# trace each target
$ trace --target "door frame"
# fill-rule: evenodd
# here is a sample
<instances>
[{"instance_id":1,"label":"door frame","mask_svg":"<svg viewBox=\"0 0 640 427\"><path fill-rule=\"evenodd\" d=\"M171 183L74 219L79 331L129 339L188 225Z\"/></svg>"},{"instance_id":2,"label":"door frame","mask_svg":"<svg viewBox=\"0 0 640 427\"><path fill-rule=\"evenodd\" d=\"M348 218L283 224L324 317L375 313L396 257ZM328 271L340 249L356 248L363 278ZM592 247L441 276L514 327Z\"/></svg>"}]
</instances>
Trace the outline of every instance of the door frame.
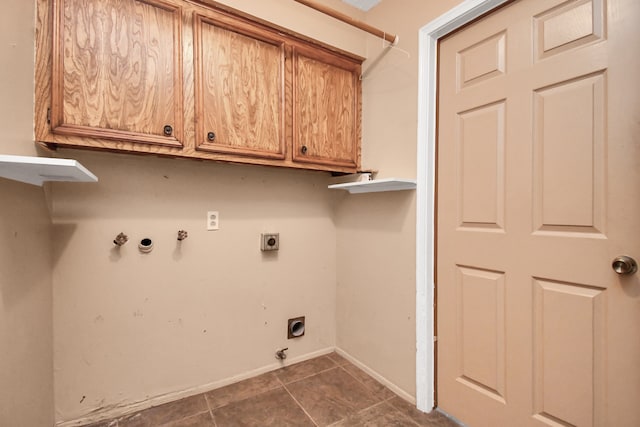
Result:
<instances>
[{"instance_id":1,"label":"door frame","mask_svg":"<svg viewBox=\"0 0 640 427\"><path fill-rule=\"evenodd\" d=\"M512 0L464 0L460 4L424 26L419 31L418 114L417 165L416 280L416 396L417 409L428 413L433 409L435 401L435 337L434 333L435 323L434 297L435 281L434 271L435 263L435 224L436 178L437 76L438 40L470 22Z\"/></svg>"}]
</instances>

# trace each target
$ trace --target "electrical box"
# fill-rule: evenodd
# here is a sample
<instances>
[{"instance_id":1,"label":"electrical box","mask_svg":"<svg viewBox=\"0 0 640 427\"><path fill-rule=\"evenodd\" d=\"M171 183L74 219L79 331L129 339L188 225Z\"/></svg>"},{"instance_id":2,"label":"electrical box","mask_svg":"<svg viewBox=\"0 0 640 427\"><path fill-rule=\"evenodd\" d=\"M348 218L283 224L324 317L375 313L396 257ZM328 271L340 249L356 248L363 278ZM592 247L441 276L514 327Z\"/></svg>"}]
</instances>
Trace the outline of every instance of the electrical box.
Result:
<instances>
[{"instance_id":1,"label":"electrical box","mask_svg":"<svg viewBox=\"0 0 640 427\"><path fill-rule=\"evenodd\" d=\"M279 233L261 233L261 251L277 251L279 248Z\"/></svg>"}]
</instances>

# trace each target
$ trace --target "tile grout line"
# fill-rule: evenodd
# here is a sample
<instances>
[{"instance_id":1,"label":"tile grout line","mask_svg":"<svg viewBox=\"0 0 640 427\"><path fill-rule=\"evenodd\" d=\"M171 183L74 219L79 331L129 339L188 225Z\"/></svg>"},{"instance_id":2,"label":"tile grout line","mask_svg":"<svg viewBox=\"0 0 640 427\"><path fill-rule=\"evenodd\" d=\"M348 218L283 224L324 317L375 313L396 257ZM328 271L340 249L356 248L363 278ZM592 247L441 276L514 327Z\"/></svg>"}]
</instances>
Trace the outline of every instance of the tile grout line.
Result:
<instances>
[{"instance_id":1,"label":"tile grout line","mask_svg":"<svg viewBox=\"0 0 640 427\"><path fill-rule=\"evenodd\" d=\"M351 363L347 361L341 365L340 363L334 360L329 355L325 356L335 364L335 366L315 373L285 384L279 376L278 379L282 384L285 389L294 400L314 423L317 427L317 424L311 416L292 394L287 387L287 384L293 384L310 378L317 375L336 369L338 369L346 374L363 387L368 394L375 399L380 399L372 405L362 409L356 413L358 414L365 411L388 402L390 400L396 397L395 395L387 399L379 398L364 382L357 378L343 367ZM344 420L345 419L341 419L329 425L334 425ZM413 420L408 419L412 424L417 425ZM395 406L388 403L393 409L397 409ZM402 414L405 418L404 414Z\"/></svg>"},{"instance_id":2,"label":"tile grout line","mask_svg":"<svg viewBox=\"0 0 640 427\"><path fill-rule=\"evenodd\" d=\"M381 401L377 403L368 407L362 409L357 412L356 411L356 415L364 412L374 408L378 406L380 406L386 403L385 401Z\"/></svg>"},{"instance_id":3,"label":"tile grout line","mask_svg":"<svg viewBox=\"0 0 640 427\"><path fill-rule=\"evenodd\" d=\"M380 397L380 401L368 407L364 408L356 413L359 414L381 405L388 404L391 408L395 410L405 419L414 425L419 427L420 425L416 421L412 419L407 415L399 408L395 405L391 403L391 399L399 398L396 394L386 399ZM337 367L342 369L345 373L351 377L358 383L364 387L372 396L377 398L376 394L362 381L343 367L348 364L344 364ZM336 423L332 423L329 427L339 422L341 421L336 421ZM372 380L377 381L373 377Z\"/></svg>"},{"instance_id":4,"label":"tile grout line","mask_svg":"<svg viewBox=\"0 0 640 427\"><path fill-rule=\"evenodd\" d=\"M380 406L385 404L389 405L393 409L398 411L405 418L407 418L400 410L390 403L389 402L390 399L385 400L382 400L370 406L364 408L355 413L360 414L370 410L378 406ZM410 422L418 426L412 419L409 419Z\"/></svg>"},{"instance_id":5,"label":"tile grout line","mask_svg":"<svg viewBox=\"0 0 640 427\"><path fill-rule=\"evenodd\" d=\"M342 366L339 366L343 371L366 389L372 396L376 397L374 391L369 388L366 384L354 375L352 374ZM395 395L390 398L386 399L380 398L382 403L383 402L390 399L391 399L396 396ZM384 385L380 383L374 378L369 376L372 379L382 386L384 387Z\"/></svg>"},{"instance_id":6,"label":"tile grout line","mask_svg":"<svg viewBox=\"0 0 640 427\"><path fill-rule=\"evenodd\" d=\"M389 405L392 409L398 412L404 419L408 421L415 426L420 427L420 425L406 414L399 408L392 404L390 401L395 398L395 396L388 399L379 402L375 404L361 410L356 413L360 414L370 410L378 406L385 404ZM329 427L339 422L338 420L336 423L332 423Z\"/></svg>"},{"instance_id":7,"label":"tile grout line","mask_svg":"<svg viewBox=\"0 0 640 427\"><path fill-rule=\"evenodd\" d=\"M284 383L278 377L278 382L279 380L282 385L284 389L293 400L300 408L309 419L310 419L314 426L319 427L318 424L302 405L292 394Z\"/></svg>"},{"instance_id":8,"label":"tile grout line","mask_svg":"<svg viewBox=\"0 0 640 427\"><path fill-rule=\"evenodd\" d=\"M345 358L342 358L342 361L336 360L334 359L329 355L326 356L330 359L340 367L341 367L345 366L349 364L353 365L350 361Z\"/></svg>"},{"instance_id":9,"label":"tile grout line","mask_svg":"<svg viewBox=\"0 0 640 427\"><path fill-rule=\"evenodd\" d=\"M362 411L372 408L380 404L385 403L389 403L393 409L399 409L394 405L389 402L398 396L394 394L392 397L386 398L378 397L376 393L372 390L362 381L354 375L352 374L342 366L340 366L341 369L358 383L364 387L371 396L377 399L380 399L380 401L373 405L367 408L364 408ZM376 381L375 378L369 377ZM380 384L383 386L385 385Z\"/></svg>"},{"instance_id":10,"label":"tile grout line","mask_svg":"<svg viewBox=\"0 0 640 427\"><path fill-rule=\"evenodd\" d=\"M190 418L194 418L200 415L207 413L211 414L210 410L206 410L206 411L197 412L178 419L172 420L165 422L160 422L162 423L157 426L160 427L166 427L178 422L181 422Z\"/></svg>"},{"instance_id":11,"label":"tile grout line","mask_svg":"<svg viewBox=\"0 0 640 427\"><path fill-rule=\"evenodd\" d=\"M390 401L397 397L397 398L401 398L396 396L389 399L387 401L390 406L397 411L406 419L410 422L419 427L420 427L421 424L420 424L416 421L413 419L400 408L392 403Z\"/></svg>"},{"instance_id":12,"label":"tile grout line","mask_svg":"<svg viewBox=\"0 0 640 427\"><path fill-rule=\"evenodd\" d=\"M213 415L212 405L211 405L207 396L207 393L202 393L208 408L210 416L213 422L213 426L216 427L217 427L217 422L216 424L214 413Z\"/></svg>"},{"instance_id":13,"label":"tile grout line","mask_svg":"<svg viewBox=\"0 0 640 427\"><path fill-rule=\"evenodd\" d=\"M263 395L264 394L278 389L283 385L281 381L277 378L276 379L279 383L279 385L274 387L269 388L243 398L236 400L232 400L222 405L214 407L207 401L207 402L212 413L217 410L233 404L234 404Z\"/></svg>"},{"instance_id":14,"label":"tile grout line","mask_svg":"<svg viewBox=\"0 0 640 427\"><path fill-rule=\"evenodd\" d=\"M411 423L418 427L420 427L420 424L419 424L414 420L411 418L406 414L393 405L390 405L399 412L402 417Z\"/></svg>"},{"instance_id":15,"label":"tile grout line","mask_svg":"<svg viewBox=\"0 0 640 427\"><path fill-rule=\"evenodd\" d=\"M280 379L280 377L276 375L278 379L283 385L296 383L297 382L308 379L312 377L329 371L335 369L340 368L342 367L336 364L336 366L322 370L306 376L295 380L296 381L291 381L287 383L286 383Z\"/></svg>"}]
</instances>

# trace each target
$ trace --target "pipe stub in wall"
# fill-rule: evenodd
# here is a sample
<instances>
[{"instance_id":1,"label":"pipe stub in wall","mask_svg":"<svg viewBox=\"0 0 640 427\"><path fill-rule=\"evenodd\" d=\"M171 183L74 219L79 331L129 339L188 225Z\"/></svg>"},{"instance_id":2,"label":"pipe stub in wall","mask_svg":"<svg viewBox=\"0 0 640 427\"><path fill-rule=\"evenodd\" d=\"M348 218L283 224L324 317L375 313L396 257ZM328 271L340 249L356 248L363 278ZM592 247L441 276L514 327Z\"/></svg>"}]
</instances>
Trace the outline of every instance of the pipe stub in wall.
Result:
<instances>
[{"instance_id":1,"label":"pipe stub in wall","mask_svg":"<svg viewBox=\"0 0 640 427\"><path fill-rule=\"evenodd\" d=\"M153 247L153 241L149 238L143 238L138 245L140 252L144 253L148 253L152 251Z\"/></svg>"}]
</instances>

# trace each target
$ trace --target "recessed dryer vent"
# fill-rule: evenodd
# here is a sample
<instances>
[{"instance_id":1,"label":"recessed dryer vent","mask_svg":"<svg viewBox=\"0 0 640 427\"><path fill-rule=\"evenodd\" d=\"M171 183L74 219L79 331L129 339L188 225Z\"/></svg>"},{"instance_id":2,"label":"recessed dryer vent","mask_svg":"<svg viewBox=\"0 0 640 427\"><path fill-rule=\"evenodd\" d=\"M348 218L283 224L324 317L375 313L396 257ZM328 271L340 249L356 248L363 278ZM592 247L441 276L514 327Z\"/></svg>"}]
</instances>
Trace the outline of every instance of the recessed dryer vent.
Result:
<instances>
[{"instance_id":1,"label":"recessed dryer vent","mask_svg":"<svg viewBox=\"0 0 640 427\"><path fill-rule=\"evenodd\" d=\"M287 329L288 339L296 338L304 336L305 332L305 317L304 316L300 317L294 318L288 320L288 327Z\"/></svg>"}]
</instances>

